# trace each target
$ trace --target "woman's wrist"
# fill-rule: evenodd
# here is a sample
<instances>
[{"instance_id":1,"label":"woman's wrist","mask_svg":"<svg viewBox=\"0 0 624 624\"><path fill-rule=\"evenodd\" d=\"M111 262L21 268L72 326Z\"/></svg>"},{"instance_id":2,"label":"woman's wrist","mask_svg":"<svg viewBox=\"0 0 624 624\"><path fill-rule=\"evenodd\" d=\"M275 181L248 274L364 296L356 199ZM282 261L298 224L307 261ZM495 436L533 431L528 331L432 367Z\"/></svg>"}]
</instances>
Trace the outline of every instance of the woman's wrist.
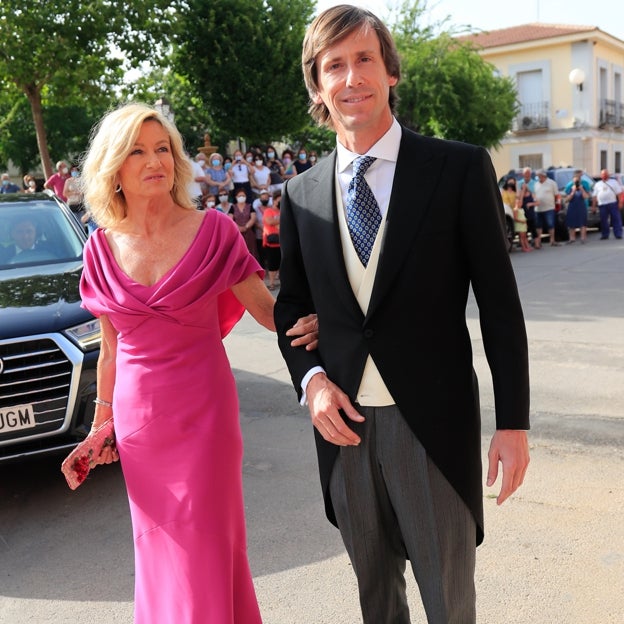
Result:
<instances>
[{"instance_id":1,"label":"woman's wrist","mask_svg":"<svg viewBox=\"0 0 624 624\"><path fill-rule=\"evenodd\" d=\"M97 405L109 408L112 408L113 405L112 402L104 400L99 397L96 397L93 402Z\"/></svg>"}]
</instances>

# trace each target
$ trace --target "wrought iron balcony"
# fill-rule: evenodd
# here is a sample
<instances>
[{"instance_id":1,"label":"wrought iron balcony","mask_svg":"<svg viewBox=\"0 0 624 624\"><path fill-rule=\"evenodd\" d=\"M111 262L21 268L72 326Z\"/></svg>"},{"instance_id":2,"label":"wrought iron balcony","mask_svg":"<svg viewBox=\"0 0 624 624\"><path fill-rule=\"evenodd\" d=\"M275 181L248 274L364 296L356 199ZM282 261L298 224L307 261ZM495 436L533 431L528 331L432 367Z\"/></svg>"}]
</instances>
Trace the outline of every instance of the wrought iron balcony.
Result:
<instances>
[{"instance_id":1,"label":"wrought iron balcony","mask_svg":"<svg viewBox=\"0 0 624 624\"><path fill-rule=\"evenodd\" d=\"M614 101L616 100L600 99L599 116L599 125L601 128L605 127L622 128L624 113L624 106L622 102Z\"/></svg>"},{"instance_id":2,"label":"wrought iron balcony","mask_svg":"<svg viewBox=\"0 0 624 624\"><path fill-rule=\"evenodd\" d=\"M522 104L518 114L514 119L512 123L512 131L518 133L545 130L549 129L549 102L541 102L537 103Z\"/></svg>"}]
</instances>

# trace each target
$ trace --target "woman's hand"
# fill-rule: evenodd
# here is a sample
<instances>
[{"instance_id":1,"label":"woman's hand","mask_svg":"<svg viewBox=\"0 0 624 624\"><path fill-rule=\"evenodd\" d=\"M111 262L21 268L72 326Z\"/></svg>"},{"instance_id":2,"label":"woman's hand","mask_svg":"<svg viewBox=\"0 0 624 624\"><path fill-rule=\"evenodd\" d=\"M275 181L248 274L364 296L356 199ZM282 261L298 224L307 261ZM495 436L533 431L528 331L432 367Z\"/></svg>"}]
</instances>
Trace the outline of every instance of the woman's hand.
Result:
<instances>
[{"instance_id":1,"label":"woman's hand","mask_svg":"<svg viewBox=\"0 0 624 624\"><path fill-rule=\"evenodd\" d=\"M292 347L304 346L307 351L315 350L318 346L318 340L319 332L318 319L316 314L310 314L306 316L299 318L293 327L286 332L286 336L299 336L290 342Z\"/></svg>"}]
</instances>

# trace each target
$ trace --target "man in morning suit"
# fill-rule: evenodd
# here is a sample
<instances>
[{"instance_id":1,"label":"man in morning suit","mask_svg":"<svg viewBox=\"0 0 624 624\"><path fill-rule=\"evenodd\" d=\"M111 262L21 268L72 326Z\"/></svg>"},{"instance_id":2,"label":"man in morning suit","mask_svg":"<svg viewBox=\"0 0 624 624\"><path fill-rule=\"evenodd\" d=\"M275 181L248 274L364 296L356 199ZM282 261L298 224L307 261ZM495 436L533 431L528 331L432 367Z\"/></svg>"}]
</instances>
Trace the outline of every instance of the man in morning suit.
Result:
<instances>
[{"instance_id":1,"label":"man in morning suit","mask_svg":"<svg viewBox=\"0 0 624 624\"><path fill-rule=\"evenodd\" d=\"M392 114L400 71L397 51L388 30L376 16L360 8L343 5L325 10L311 23L303 43L302 64L314 119L337 131L337 150L310 170L285 183L281 207L281 287L274 310L280 347L301 400L308 403L314 428L327 517L338 526L357 576L363 621L368 624L409 624L404 571L409 558L430 624L468 624L476 621L474 579L475 551L483 536L481 441L478 391L464 311L471 283L479 308L483 340L494 383L497 429L491 441L487 485L495 484L500 463L503 469L499 505L521 485L529 460L526 431L529 427L528 353L523 315L503 233L501 200L489 157L483 148L420 136L400 126ZM289 330L299 317L316 311L320 329L318 350L291 347Z\"/></svg>"}]
</instances>

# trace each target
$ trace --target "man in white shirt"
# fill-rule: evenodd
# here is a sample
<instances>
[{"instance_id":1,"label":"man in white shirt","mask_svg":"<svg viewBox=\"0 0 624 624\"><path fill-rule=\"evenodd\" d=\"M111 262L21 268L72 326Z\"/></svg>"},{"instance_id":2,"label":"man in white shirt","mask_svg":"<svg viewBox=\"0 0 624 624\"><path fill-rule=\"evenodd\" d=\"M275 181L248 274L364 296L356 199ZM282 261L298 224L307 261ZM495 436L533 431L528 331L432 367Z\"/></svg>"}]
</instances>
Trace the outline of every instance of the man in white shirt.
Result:
<instances>
[{"instance_id":1,"label":"man in white shirt","mask_svg":"<svg viewBox=\"0 0 624 624\"><path fill-rule=\"evenodd\" d=\"M535 202L537 239L535 245L536 250L541 248L541 237L544 229L548 229L551 246L557 246L555 239L555 209L559 191L556 182L548 177L544 169L537 170L538 181L535 185Z\"/></svg>"},{"instance_id":2,"label":"man in white shirt","mask_svg":"<svg viewBox=\"0 0 624 624\"><path fill-rule=\"evenodd\" d=\"M205 173L201 163L200 162L189 157L189 161L193 170L193 180L189 185L189 193L193 199L198 209L202 209L203 207L202 201L203 197L202 186L200 185L206 181Z\"/></svg>"},{"instance_id":3,"label":"man in white shirt","mask_svg":"<svg viewBox=\"0 0 624 624\"><path fill-rule=\"evenodd\" d=\"M622 217L619 210L618 201L618 197L622 192L622 188L617 181L609 178L609 173L607 169L601 170L601 179L595 185L593 190L592 211L595 212L597 205L600 212L601 230L601 240L605 240L609 238L610 227L612 227L616 239L622 239Z\"/></svg>"},{"instance_id":4,"label":"man in white shirt","mask_svg":"<svg viewBox=\"0 0 624 624\"><path fill-rule=\"evenodd\" d=\"M399 125L393 113L400 72L399 54L387 26L363 8L342 5L325 10L311 23L303 43L302 65L314 120L336 131L337 149L313 167L284 182L280 209L281 285L274 312L279 343L299 397L307 401L314 430L327 518L338 527L357 576L363 624L410 624L404 574L409 559L430 624L476 623L474 576L476 545L483 537L481 437L477 387L466 320L466 302L471 283L479 306L482 334L495 385L497 428L490 447L487 483L492 487L502 463L503 479L499 505L521 485L528 464L529 388L526 331L503 230L501 197L490 158L484 148L421 136ZM293 347L290 335L298 312L316 311L321 329L317 351Z\"/></svg>"}]
</instances>

